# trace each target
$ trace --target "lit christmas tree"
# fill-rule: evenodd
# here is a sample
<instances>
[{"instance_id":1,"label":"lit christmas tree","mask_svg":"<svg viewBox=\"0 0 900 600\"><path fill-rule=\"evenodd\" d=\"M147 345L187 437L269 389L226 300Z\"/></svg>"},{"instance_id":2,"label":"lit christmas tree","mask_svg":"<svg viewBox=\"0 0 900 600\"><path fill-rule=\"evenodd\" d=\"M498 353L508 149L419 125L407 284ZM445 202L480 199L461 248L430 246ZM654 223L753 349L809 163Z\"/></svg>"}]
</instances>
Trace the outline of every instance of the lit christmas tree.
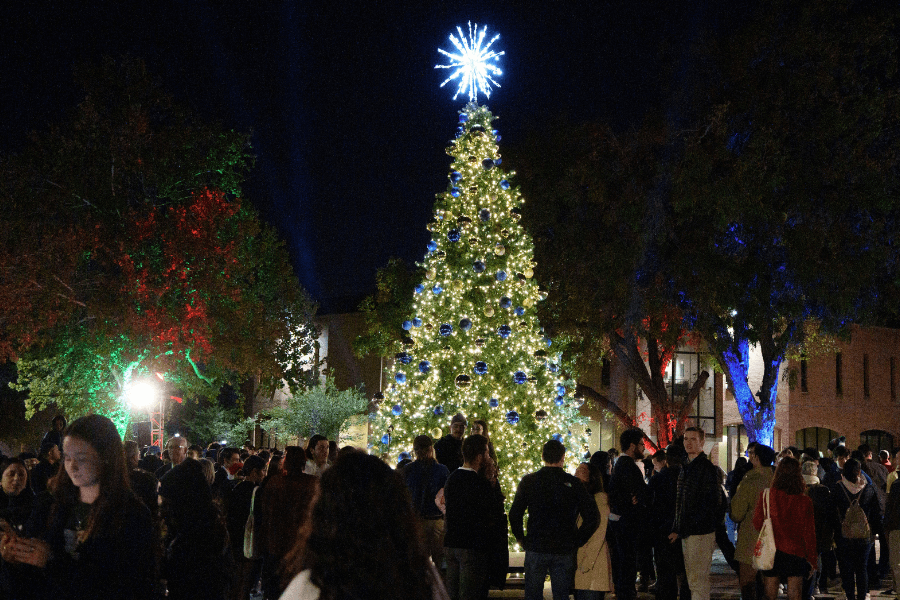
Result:
<instances>
[{"instance_id":1,"label":"lit christmas tree","mask_svg":"<svg viewBox=\"0 0 900 600\"><path fill-rule=\"evenodd\" d=\"M477 104L477 92L490 93L488 72L499 76L499 69L472 59L474 54L493 59L500 54L488 52L491 42L482 50L484 31L479 35L461 41L451 36L461 55L448 55L461 67L450 79L461 77L459 93L468 91L471 101L460 113L456 138L447 151L453 158L446 191L437 195L433 219L427 226L433 235L423 262L427 279L415 287L413 313L402 324L405 339L394 348L395 362L387 371L392 383L375 415L373 452L399 461L411 454L414 437L423 433L439 439L455 413L462 413L470 422L481 418L489 424L489 435L497 453L501 485L510 502L521 477L541 467L541 446L554 436L568 448L567 458L573 469L585 452L587 440L582 427L587 421L577 413L581 402L573 398L560 376L551 340L543 336L534 305L546 297L534 281L533 242L519 222L523 197L511 180L515 172L504 172L497 144L501 137L492 127L493 117L486 107Z\"/></svg>"}]
</instances>

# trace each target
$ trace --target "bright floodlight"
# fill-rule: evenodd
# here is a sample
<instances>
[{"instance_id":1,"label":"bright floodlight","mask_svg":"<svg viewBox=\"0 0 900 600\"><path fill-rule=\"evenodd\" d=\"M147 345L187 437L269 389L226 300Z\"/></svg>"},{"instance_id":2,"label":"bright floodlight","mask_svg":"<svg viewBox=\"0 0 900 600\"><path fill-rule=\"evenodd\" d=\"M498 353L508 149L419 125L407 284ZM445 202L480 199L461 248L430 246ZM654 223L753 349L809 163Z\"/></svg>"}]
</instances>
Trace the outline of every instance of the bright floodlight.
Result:
<instances>
[{"instance_id":1,"label":"bright floodlight","mask_svg":"<svg viewBox=\"0 0 900 600\"><path fill-rule=\"evenodd\" d=\"M495 35L487 44L483 46L487 25L479 33L477 23L474 28L469 21L469 37L465 37L461 28L457 27L459 38L450 33L449 38L459 53L451 53L439 48L439 52L451 60L450 64L444 65L436 65L435 68L446 69L456 69L441 85L441 87L452 80L459 79L459 85L454 100L462 93L468 93L470 101L477 101L477 93L482 93L490 99L491 84L501 87L490 75L500 76L503 72L489 61L497 61L505 52L497 52L490 50L491 45L499 38L499 34Z\"/></svg>"},{"instance_id":2,"label":"bright floodlight","mask_svg":"<svg viewBox=\"0 0 900 600\"><path fill-rule=\"evenodd\" d=\"M156 388L152 385L147 383L142 382L130 385L126 392L126 400L131 406L137 409L148 409L152 404L158 400L158 393Z\"/></svg>"}]
</instances>

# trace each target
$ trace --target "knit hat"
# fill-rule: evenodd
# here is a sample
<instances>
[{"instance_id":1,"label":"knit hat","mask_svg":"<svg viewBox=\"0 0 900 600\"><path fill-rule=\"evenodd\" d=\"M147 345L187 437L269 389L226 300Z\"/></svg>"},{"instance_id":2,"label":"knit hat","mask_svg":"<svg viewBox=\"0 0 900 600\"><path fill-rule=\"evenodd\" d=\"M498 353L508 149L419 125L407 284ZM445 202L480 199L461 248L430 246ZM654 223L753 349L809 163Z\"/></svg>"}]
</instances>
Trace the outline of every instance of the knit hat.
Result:
<instances>
[{"instance_id":1,"label":"knit hat","mask_svg":"<svg viewBox=\"0 0 900 600\"><path fill-rule=\"evenodd\" d=\"M461 423L465 426L467 423L467 419L460 413L458 413L452 417L451 422L451 426L456 423Z\"/></svg>"}]
</instances>

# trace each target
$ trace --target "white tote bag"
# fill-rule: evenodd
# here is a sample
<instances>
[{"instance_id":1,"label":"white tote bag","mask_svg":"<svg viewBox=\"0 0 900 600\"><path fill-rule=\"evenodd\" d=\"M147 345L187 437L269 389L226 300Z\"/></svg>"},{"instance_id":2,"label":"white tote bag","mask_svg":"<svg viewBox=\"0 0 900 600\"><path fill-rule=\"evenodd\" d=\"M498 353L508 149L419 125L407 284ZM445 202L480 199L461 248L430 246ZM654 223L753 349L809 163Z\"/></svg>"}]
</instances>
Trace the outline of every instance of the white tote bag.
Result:
<instances>
[{"instance_id":1,"label":"white tote bag","mask_svg":"<svg viewBox=\"0 0 900 600\"><path fill-rule=\"evenodd\" d=\"M768 488L764 490L765 514L765 519L754 549L753 564L754 568L760 571L773 569L776 550L773 528L770 513L769 497L770 489Z\"/></svg>"}]
</instances>

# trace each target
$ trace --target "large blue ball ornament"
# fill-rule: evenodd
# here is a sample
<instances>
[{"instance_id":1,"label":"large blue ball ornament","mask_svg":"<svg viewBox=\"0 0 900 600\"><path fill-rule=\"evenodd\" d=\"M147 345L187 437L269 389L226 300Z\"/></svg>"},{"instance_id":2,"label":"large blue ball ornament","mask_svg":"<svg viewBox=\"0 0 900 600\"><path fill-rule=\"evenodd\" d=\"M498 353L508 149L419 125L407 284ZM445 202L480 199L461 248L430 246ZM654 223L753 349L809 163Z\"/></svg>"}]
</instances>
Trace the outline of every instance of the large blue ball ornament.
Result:
<instances>
[{"instance_id":1,"label":"large blue ball ornament","mask_svg":"<svg viewBox=\"0 0 900 600\"><path fill-rule=\"evenodd\" d=\"M494 162L491 158L487 158L482 161L482 166L484 170L489 170L494 167Z\"/></svg>"},{"instance_id":2,"label":"large blue ball ornament","mask_svg":"<svg viewBox=\"0 0 900 600\"><path fill-rule=\"evenodd\" d=\"M402 327L404 330L409 331L412 327L412 322L408 320L404 321L403 320Z\"/></svg>"},{"instance_id":3,"label":"large blue ball ornament","mask_svg":"<svg viewBox=\"0 0 900 600\"><path fill-rule=\"evenodd\" d=\"M514 311L517 316L523 316L525 311L524 307L523 307L520 306L515 308L515 311Z\"/></svg>"},{"instance_id":4,"label":"large blue ball ornament","mask_svg":"<svg viewBox=\"0 0 900 600\"><path fill-rule=\"evenodd\" d=\"M415 328L421 327L423 322L422 322L421 318L415 317L412 321L413 327L417 327Z\"/></svg>"},{"instance_id":5,"label":"large blue ball ornament","mask_svg":"<svg viewBox=\"0 0 900 600\"><path fill-rule=\"evenodd\" d=\"M506 421L512 425L516 425L519 421L519 414L515 411L509 411L506 415Z\"/></svg>"},{"instance_id":6,"label":"large blue ball ornament","mask_svg":"<svg viewBox=\"0 0 900 600\"><path fill-rule=\"evenodd\" d=\"M522 371L516 371L514 374L513 379L516 384L524 384L527 380L527 374Z\"/></svg>"},{"instance_id":7,"label":"large blue ball ornament","mask_svg":"<svg viewBox=\"0 0 900 600\"><path fill-rule=\"evenodd\" d=\"M447 336L451 335L453 330L452 325L448 324L442 324L439 329L440 335L445 336Z\"/></svg>"},{"instance_id":8,"label":"large blue ball ornament","mask_svg":"<svg viewBox=\"0 0 900 600\"><path fill-rule=\"evenodd\" d=\"M496 277L497 281L504 281L507 277L507 273L503 271L499 271L496 273Z\"/></svg>"},{"instance_id":9,"label":"large blue ball ornament","mask_svg":"<svg viewBox=\"0 0 900 600\"><path fill-rule=\"evenodd\" d=\"M418 368L421 373L426 374L429 372L431 366L429 361L425 360L424 360L419 363Z\"/></svg>"},{"instance_id":10,"label":"large blue ball ornament","mask_svg":"<svg viewBox=\"0 0 900 600\"><path fill-rule=\"evenodd\" d=\"M395 374L395 378L396 382L402 384L406 382L406 374L403 372L398 372Z\"/></svg>"},{"instance_id":11,"label":"large blue ball ornament","mask_svg":"<svg viewBox=\"0 0 900 600\"><path fill-rule=\"evenodd\" d=\"M491 398L489 401L489 406L492 408L497 408L499 405L499 400L495 398Z\"/></svg>"},{"instance_id":12,"label":"large blue ball ornament","mask_svg":"<svg viewBox=\"0 0 900 600\"><path fill-rule=\"evenodd\" d=\"M485 271L486 267L485 263L481 261L476 261L473 265L473 271L477 273L481 273Z\"/></svg>"},{"instance_id":13,"label":"large blue ball ornament","mask_svg":"<svg viewBox=\"0 0 900 600\"><path fill-rule=\"evenodd\" d=\"M544 338L544 340L547 346L550 347L552 344L552 340L548 337L549 338Z\"/></svg>"},{"instance_id":14,"label":"large blue ball ornament","mask_svg":"<svg viewBox=\"0 0 900 600\"><path fill-rule=\"evenodd\" d=\"M452 242L456 242L460 240L461 234L458 229L452 229L447 233L448 240Z\"/></svg>"},{"instance_id":15,"label":"large blue ball ornament","mask_svg":"<svg viewBox=\"0 0 900 600\"><path fill-rule=\"evenodd\" d=\"M465 113L460 113L459 117L459 121L460 123L464 123L468 121L468 115Z\"/></svg>"},{"instance_id":16,"label":"large blue ball ornament","mask_svg":"<svg viewBox=\"0 0 900 600\"><path fill-rule=\"evenodd\" d=\"M564 385L562 384L557 384L556 388L559 395L565 395L566 393L566 389Z\"/></svg>"},{"instance_id":17,"label":"large blue ball ornament","mask_svg":"<svg viewBox=\"0 0 900 600\"><path fill-rule=\"evenodd\" d=\"M548 370L552 373L556 373L558 370L558 365L552 363L548 365Z\"/></svg>"},{"instance_id":18,"label":"large blue ball ornament","mask_svg":"<svg viewBox=\"0 0 900 600\"><path fill-rule=\"evenodd\" d=\"M498 142L501 138L500 137L500 135L496 129L494 129L490 132L495 136L495 138Z\"/></svg>"},{"instance_id":19,"label":"large blue ball ornament","mask_svg":"<svg viewBox=\"0 0 900 600\"><path fill-rule=\"evenodd\" d=\"M556 433L552 435L552 439L553 439L559 442L562 442L563 437L562 434Z\"/></svg>"},{"instance_id":20,"label":"large blue ball ornament","mask_svg":"<svg viewBox=\"0 0 900 600\"><path fill-rule=\"evenodd\" d=\"M555 399L555 404L560 407L564 405L564 396L557 396Z\"/></svg>"},{"instance_id":21,"label":"large blue ball ornament","mask_svg":"<svg viewBox=\"0 0 900 600\"><path fill-rule=\"evenodd\" d=\"M459 127L455 133L455 138L459 138L463 136L461 135L464 135L464 131L462 127Z\"/></svg>"},{"instance_id":22,"label":"large blue ball ornament","mask_svg":"<svg viewBox=\"0 0 900 600\"><path fill-rule=\"evenodd\" d=\"M509 181L505 180L501 180L499 186L504 190L508 190L510 187Z\"/></svg>"},{"instance_id":23,"label":"large blue ball ornament","mask_svg":"<svg viewBox=\"0 0 900 600\"><path fill-rule=\"evenodd\" d=\"M450 193L452 197L457 198L460 196L460 191L458 187L452 187Z\"/></svg>"},{"instance_id":24,"label":"large blue ball ornament","mask_svg":"<svg viewBox=\"0 0 900 600\"><path fill-rule=\"evenodd\" d=\"M450 178L453 183L455 183L459 182L462 178L462 177L461 173L457 171L454 171L450 173Z\"/></svg>"},{"instance_id":25,"label":"large blue ball ornament","mask_svg":"<svg viewBox=\"0 0 900 600\"><path fill-rule=\"evenodd\" d=\"M490 211L487 209L482 209L479 213L479 218L484 222L486 222L490 220L491 214L490 216Z\"/></svg>"},{"instance_id":26,"label":"large blue ball ornament","mask_svg":"<svg viewBox=\"0 0 900 600\"><path fill-rule=\"evenodd\" d=\"M511 335L511 329L509 325L504 324L499 327L497 332L501 338L506 339Z\"/></svg>"},{"instance_id":27,"label":"large blue ball ornament","mask_svg":"<svg viewBox=\"0 0 900 600\"><path fill-rule=\"evenodd\" d=\"M406 451L402 452L398 455L398 464L406 460L409 460L411 457L410 453Z\"/></svg>"},{"instance_id":28,"label":"large blue ball ornament","mask_svg":"<svg viewBox=\"0 0 900 600\"><path fill-rule=\"evenodd\" d=\"M389 444L390 440L390 435L386 433L381 437L381 443L386 445Z\"/></svg>"},{"instance_id":29,"label":"large blue ball ornament","mask_svg":"<svg viewBox=\"0 0 900 600\"><path fill-rule=\"evenodd\" d=\"M403 364L409 364L413 358L407 353L403 352L395 355L396 360Z\"/></svg>"},{"instance_id":30,"label":"large blue ball ornament","mask_svg":"<svg viewBox=\"0 0 900 600\"><path fill-rule=\"evenodd\" d=\"M483 361L477 361L474 366L474 372L479 375L485 375L488 370L487 364Z\"/></svg>"},{"instance_id":31,"label":"large blue ball ornament","mask_svg":"<svg viewBox=\"0 0 900 600\"><path fill-rule=\"evenodd\" d=\"M512 303L510 298L504 296L504 297L501 298L500 303L501 308L508 308L510 307Z\"/></svg>"},{"instance_id":32,"label":"large blue ball ornament","mask_svg":"<svg viewBox=\"0 0 900 600\"><path fill-rule=\"evenodd\" d=\"M429 252L433 252L438 249L436 248L438 247L436 242L432 240L432 241L428 241L427 248Z\"/></svg>"},{"instance_id":33,"label":"large blue ball ornament","mask_svg":"<svg viewBox=\"0 0 900 600\"><path fill-rule=\"evenodd\" d=\"M497 166L501 165L502 163L502 158L501 158L497 157L499 158L494 159L494 165ZM499 135L498 138L499 140Z\"/></svg>"},{"instance_id":34,"label":"large blue ball ornament","mask_svg":"<svg viewBox=\"0 0 900 600\"><path fill-rule=\"evenodd\" d=\"M443 291L443 288L439 285L437 284L433 286L432 290L433 294L438 295Z\"/></svg>"},{"instance_id":35,"label":"large blue ball ornament","mask_svg":"<svg viewBox=\"0 0 900 600\"><path fill-rule=\"evenodd\" d=\"M433 409L433 414L436 416L441 416L444 414L444 410L443 406L439 405Z\"/></svg>"},{"instance_id":36,"label":"large blue ball ornament","mask_svg":"<svg viewBox=\"0 0 900 600\"><path fill-rule=\"evenodd\" d=\"M415 291L418 295L418 293L422 293L424 291L425 287L423 284L417 284L415 287Z\"/></svg>"},{"instance_id":37,"label":"large blue ball ornament","mask_svg":"<svg viewBox=\"0 0 900 600\"><path fill-rule=\"evenodd\" d=\"M402 412L402 408L399 404L395 404L392 408L391 413L392 411L392 415L397 416L398 416L403 413Z\"/></svg>"},{"instance_id":38,"label":"large blue ball ornament","mask_svg":"<svg viewBox=\"0 0 900 600\"><path fill-rule=\"evenodd\" d=\"M472 325L472 321L466 318L465 318L460 320L459 325L460 329L464 331L467 331L471 329Z\"/></svg>"}]
</instances>

